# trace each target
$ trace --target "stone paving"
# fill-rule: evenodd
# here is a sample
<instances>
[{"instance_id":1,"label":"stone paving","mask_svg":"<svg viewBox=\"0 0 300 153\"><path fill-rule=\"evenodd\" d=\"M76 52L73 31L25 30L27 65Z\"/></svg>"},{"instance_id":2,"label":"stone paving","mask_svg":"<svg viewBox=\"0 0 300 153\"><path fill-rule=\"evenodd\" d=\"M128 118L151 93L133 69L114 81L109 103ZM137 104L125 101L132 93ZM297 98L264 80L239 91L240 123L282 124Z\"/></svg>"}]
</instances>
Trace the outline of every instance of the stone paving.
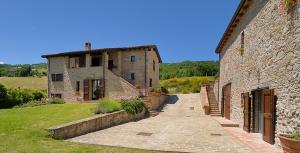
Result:
<instances>
[{"instance_id":1,"label":"stone paving","mask_svg":"<svg viewBox=\"0 0 300 153\"><path fill-rule=\"evenodd\" d=\"M224 127L224 129L234 137L241 141L242 142L247 145L255 151L255 152L260 153L283 153L283 150L278 148L275 146L263 141L261 133L248 133L244 131L243 130L242 128Z\"/></svg>"},{"instance_id":2,"label":"stone paving","mask_svg":"<svg viewBox=\"0 0 300 153\"><path fill-rule=\"evenodd\" d=\"M201 108L199 94L187 94L185 95L179 94L171 97L170 100L163 109L158 116L149 118L136 122L132 122L92 133L67 140L72 142L94 144L125 147L132 148L137 148L149 150L173 151L176 152L188 152L211 153L249 153L253 152L250 147L249 147L232 137L214 120L209 116L205 116Z\"/></svg>"}]
</instances>

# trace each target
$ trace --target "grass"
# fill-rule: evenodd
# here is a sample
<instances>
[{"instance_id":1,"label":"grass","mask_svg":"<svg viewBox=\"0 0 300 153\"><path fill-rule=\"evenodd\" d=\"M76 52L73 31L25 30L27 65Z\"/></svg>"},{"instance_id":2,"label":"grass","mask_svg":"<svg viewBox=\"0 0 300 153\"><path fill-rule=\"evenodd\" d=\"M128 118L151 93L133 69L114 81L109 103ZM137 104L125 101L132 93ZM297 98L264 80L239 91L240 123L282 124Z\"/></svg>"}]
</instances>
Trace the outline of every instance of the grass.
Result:
<instances>
[{"instance_id":1,"label":"grass","mask_svg":"<svg viewBox=\"0 0 300 153\"><path fill-rule=\"evenodd\" d=\"M47 77L0 77L0 83L1 83L10 88L17 88L19 87L24 88L35 89L46 90L47 88Z\"/></svg>"},{"instance_id":2,"label":"grass","mask_svg":"<svg viewBox=\"0 0 300 153\"><path fill-rule=\"evenodd\" d=\"M199 93L200 91L200 85L202 84L206 84L214 81L214 77L184 77L182 78L174 78L166 80L162 80L160 81L160 85L161 87L165 87L169 92L170 94L177 93L181 93L185 94L190 93Z\"/></svg>"},{"instance_id":3,"label":"grass","mask_svg":"<svg viewBox=\"0 0 300 153\"><path fill-rule=\"evenodd\" d=\"M51 105L46 105L34 107L20 108L8 109L4 109L0 110L0 152L35 152L39 153L54 152L126 152L130 153L133 152L139 153L142 152L150 152L150 151L122 148L80 144L63 141L59 140L55 140L49 137L47 132L45 129L49 127L54 126L76 120L91 116L95 113L91 110L95 107L95 104L55 104Z\"/></svg>"}]
</instances>

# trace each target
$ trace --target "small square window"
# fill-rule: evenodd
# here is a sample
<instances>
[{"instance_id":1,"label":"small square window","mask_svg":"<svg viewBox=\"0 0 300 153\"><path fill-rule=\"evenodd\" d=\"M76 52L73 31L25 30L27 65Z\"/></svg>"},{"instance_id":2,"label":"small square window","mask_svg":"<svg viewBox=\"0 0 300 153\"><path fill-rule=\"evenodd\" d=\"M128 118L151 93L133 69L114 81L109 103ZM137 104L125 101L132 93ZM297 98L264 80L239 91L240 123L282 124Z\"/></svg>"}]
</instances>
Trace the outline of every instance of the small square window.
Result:
<instances>
[{"instance_id":1,"label":"small square window","mask_svg":"<svg viewBox=\"0 0 300 153\"><path fill-rule=\"evenodd\" d=\"M51 78L53 82L58 81L63 81L63 74L51 74Z\"/></svg>"},{"instance_id":2,"label":"small square window","mask_svg":"<svg viewBox=\"0 0 300 153\"><path fill-rule=\"evenodd\" d=\"M149 82L149 86L152 87L152 78L150 78Z\"/></svg>"},{"instance_id":3,"label":"small square window","mask_svg":"<svg viewBox=\"0 0 300 153\"><path fill-rule=\"evenodd\" d=\"M135 62L136 58L135 60L135 56L131 56L131 62Z\"/></svg>"},{"instance_id":4,"label":"small square window","mask_svg":"<svg viewBox=\"0 0 300 153\"><path fill-rule=\"evenodd\" d=\"M131 80L135 80L135 73L131 73Z\"/></svg>"}]
</instances>

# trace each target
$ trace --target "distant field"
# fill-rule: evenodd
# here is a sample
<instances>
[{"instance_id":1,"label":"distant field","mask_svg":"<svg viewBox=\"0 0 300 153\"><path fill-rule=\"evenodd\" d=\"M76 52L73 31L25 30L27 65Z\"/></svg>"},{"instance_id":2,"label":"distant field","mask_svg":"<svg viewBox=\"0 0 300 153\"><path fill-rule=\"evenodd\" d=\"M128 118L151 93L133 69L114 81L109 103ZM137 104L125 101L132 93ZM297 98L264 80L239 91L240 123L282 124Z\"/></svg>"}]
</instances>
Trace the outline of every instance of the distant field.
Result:
<instances>
[{"instance_id":1,"label":"distant field","mask_svg":"<svg viewBox=\"0 0 300 153\"><path fill-rule=\"evenodd\" d=\"M182 78L174 78L166 80L161 80L160 83L161 87L164 87L168 89L170 93L170 94L177 93L184 93L182 94L191 93L199 93L200 91L200 85L209 83L214 81L215 78L213 77L184 77Z\"/></svg>"},{"instance_id":2,"label":"distant field","mask_svg":"<svg viewBox=\"0 0 300 153\"><path fill-rule=\"evenodd\" d=\"M19 87L24 88L37 89L46 90L47 88L47 77L0 77L0 82L8 87L13 88L17 88Z\"/></svg>"}]
</instances>

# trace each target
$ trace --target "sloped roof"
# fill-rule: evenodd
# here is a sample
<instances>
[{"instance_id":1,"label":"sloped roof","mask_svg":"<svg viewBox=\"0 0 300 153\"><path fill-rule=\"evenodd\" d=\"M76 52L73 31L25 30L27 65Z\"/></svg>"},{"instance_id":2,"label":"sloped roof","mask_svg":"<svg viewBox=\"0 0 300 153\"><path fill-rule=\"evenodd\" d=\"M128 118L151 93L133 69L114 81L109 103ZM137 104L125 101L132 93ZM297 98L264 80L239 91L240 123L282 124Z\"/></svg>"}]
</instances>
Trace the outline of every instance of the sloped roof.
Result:
<instances>
[{"instance_id":1,"label":"sloped roof","mask_svg":"<svg viewBox=\"0 0 300 153\"><path fill-rule=\"evenodd\" d=\"M249 7L250 7L251 3L254 0L241 0L241 1L237 9L228 26L219 43L215 51L216 53L220 53L225 45L232 34L234 30L237 26Z\"/></svg>"},{"instance_id":2,"label":"sloped roof","mask_svg":"<svg viewBox=\"0 0 300 153\"><path fill-rule=\"evenodd\" d=\"M162 60L159 53L156 45L145 45L141 46L135 46L127 47L109 48L105 48L93 49L89 51L84 50L76 51L70 51L64 52L53 54L42 55L41 57L44 58L54 57L65 56L74 56L79 55L92 54L96 54L101 53L105 51L109 52L116 51L123 51L136 50L145 49L149 49L153 48L156 53L160 63L162 63Z\"/></svg>"}]
</instances>

